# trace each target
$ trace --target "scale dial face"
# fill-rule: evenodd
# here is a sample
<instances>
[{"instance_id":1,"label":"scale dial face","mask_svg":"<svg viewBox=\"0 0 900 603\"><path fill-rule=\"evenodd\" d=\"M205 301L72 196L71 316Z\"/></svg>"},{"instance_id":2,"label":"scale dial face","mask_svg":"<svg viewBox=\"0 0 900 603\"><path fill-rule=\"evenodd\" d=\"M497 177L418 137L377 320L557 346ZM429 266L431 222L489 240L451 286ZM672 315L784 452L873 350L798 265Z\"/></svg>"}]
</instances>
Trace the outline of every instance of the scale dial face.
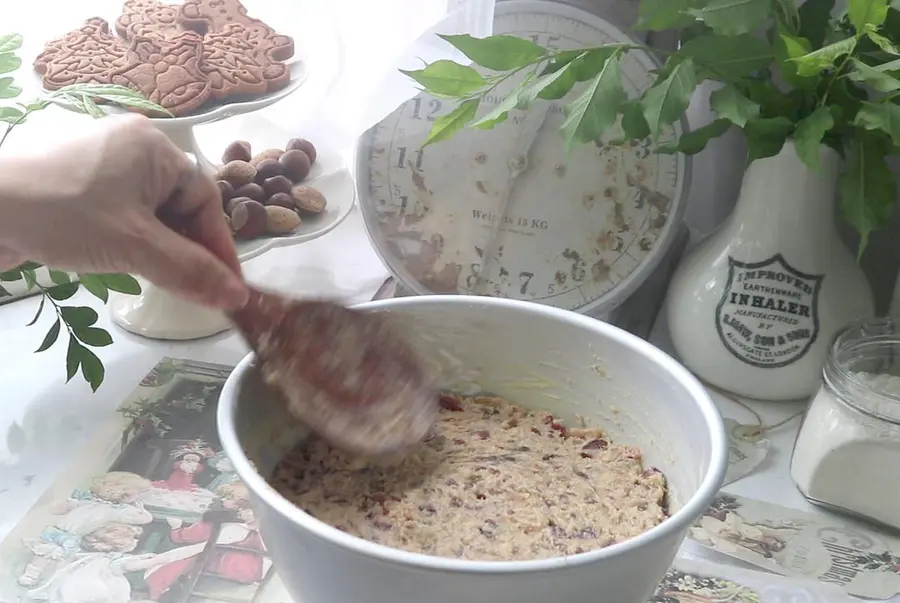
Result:
<instances>
[{"instance_id":1,"label":"scale dial face","mask_svg":"<svg viewBox=\"0 0 900 603\"><path fill-rule=\"evenodd\" d=\"M686 162L681 155L651 154L649 141L623 146L606 144L622 135L618 125L596 143L575 146L567 160L559 128L565 118L562 107L583 92L580 84L564 98L554 102L538 101L529 110L511 110L506 121L489 130L466 128L448 140L420 149L435 119L453 109L456 102L421 94L405 103L362 137L358 150L357 171L361 208L372 242L398 280L417 294L478 294L520 299L586 312L638 287L660 258L658 242L667 235L681 201ZM602 19L567 5L537 1L497 3L494 33L518 35L551 49L574 49L633 40ZM630 52L621 61L622 82L630 98L637 96L652 83L656 65L648 55ZM492 109L512 88L512 79L481 102L479 117ZM663 143L675 140L682 129L678 123L659 139Z\"/></svg>"}]
</instances>

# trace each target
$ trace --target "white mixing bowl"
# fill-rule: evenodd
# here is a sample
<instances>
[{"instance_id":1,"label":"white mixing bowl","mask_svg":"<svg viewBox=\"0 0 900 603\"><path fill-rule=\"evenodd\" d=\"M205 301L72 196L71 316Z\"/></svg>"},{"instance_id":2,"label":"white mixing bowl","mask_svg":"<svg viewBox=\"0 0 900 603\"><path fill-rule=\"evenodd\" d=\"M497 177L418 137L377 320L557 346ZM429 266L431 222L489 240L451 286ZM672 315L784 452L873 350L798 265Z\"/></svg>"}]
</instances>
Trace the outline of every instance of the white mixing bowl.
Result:
<instances>
[{"instance_id":1,"label":"white mixing bowl","mask_svg":"<svg viewBox=\"0 0 900 603\"><path fill-rule=\"evenodd\" d=\"M230 376L221 395L217 423L224 448L251 493L262 536L283 582L295 603L645 603L668 569L690 525L701 516L721 486L727 462L726 438L720 415L701 384L671 357L644 341L614 326L574 313L525 302L469 296L428 296L401 298L363 304L360 309L388 314L406 329L428 359L448 378L444 385L464 392L478 387L524 406L548 411L577 426L576 416L585 416L589 425L603 427L615 442L637 445L644 451L646 465L660 468L668 478L672 515L660 525L626 542L578 555L532 561L478 562L413 554L365 541L316 520L279 495L263 478L304 433L290 426L283 408L259 380L252 355L244 359Z\"/></svg>"}]
</instances>

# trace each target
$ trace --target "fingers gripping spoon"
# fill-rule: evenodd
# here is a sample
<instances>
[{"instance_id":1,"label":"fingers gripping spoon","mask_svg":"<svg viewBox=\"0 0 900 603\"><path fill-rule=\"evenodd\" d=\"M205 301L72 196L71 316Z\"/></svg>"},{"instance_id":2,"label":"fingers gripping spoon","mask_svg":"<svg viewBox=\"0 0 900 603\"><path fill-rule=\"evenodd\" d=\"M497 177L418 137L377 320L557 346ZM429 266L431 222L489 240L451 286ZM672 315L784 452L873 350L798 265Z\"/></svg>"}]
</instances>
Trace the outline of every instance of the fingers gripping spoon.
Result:
<instances>
[{"instance_id":1,"label":"fingers gripping spoon","mask_svg":"<svg viewBox=\"0 0 900 603\"><path fill-rule=\"evenodd\" d=\"M435 385L406 342L379 315L352 310L331 302L291 299L251 289L250 301L244 308L229 315L259 359L261 372L265 382L282 393L292 414L335 447L361 454L383 454L397 451L421 441L436 418L439 406Z\"/></svg>"}]
</instances>

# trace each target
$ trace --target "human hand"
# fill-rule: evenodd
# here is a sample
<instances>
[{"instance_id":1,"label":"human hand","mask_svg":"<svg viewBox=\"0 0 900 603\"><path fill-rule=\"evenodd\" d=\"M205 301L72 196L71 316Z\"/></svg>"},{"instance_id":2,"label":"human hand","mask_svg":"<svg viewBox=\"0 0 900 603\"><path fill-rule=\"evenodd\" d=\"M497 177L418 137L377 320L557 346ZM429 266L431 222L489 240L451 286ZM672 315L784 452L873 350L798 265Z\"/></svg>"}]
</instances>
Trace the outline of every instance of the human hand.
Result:
<instances>
[{"instance_id":1,"label":"human hand","mask_svg":"<svg viewBox=\"0 0 900 603\"><path fill-rule=\"evenodd\" d=\"M187 300L222 309L238 309L246 303L248 292L244 285L233 239L224 218L219 190L212 178L198 171L188 157L141 115L104 117L88 135L76 140L66 140L39 157L10 158L0 162L0 270L8 269L28 259L62 270L90 273L124 272L139 275Z\"/></svg>"}]
</instances>

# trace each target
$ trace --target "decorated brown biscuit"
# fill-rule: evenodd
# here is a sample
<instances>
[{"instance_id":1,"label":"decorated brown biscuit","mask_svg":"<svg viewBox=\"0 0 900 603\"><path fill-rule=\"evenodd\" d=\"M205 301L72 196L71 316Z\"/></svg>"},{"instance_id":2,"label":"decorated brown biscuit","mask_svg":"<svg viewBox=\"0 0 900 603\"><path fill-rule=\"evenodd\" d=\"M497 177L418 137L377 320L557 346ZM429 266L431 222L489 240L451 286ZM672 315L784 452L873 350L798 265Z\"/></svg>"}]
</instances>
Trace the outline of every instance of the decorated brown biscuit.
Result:
<instances>
[{"instance_id":1,"label":"decorated brown biscuit","mask_svg":"<svg viewBox=\"0 0 900 603\"><path fill-rule=\"evenodd\" d=\"M248 16L246 7L238 0L186 0L181 7L181 21L188 28L204 33L214 33L222 31L229 25L237 24L247 30L246 39L259 49L263 51L274 61L285 61L294 55L294 43L292 38L278 33L264 22Z\"/></svg>"},{"instance_id":2,"label":"decorated brown biscuit","mask_svg":"<svg viewBox=\"0 0 900 603\"><path fill-rule=\"evenodd\" d=\"M196 32L186 32L171 38L145 37L137 36L133 38L127 53L125 66L116 71L112 78L112 83L129 87L140 92L150 100L169 110L175 116L185 115L197 109L211 98L211 86L200 66L203 54L203 40Z\"/></svg>"},{"instance_id":3,"label":"decorated brown biscuit","mask_svg":"<svg viewBox=\"0 0 900 603\"><path fill-rule=\"evenodd\" d=\"M42 82L45 89L54 90L73 84L109 84L114 73L126 64L127 45L109 31L109 25L105 20L96 17L88 20L82 27L46 44L44 51L39 54L33 64L36 72L42 75Z\"/></svg>"},{"instance_id":4,"label":"decorated brown biscuit","mask_svg":"<svg viewBox=\"0 0 900 603\"><path fill-rule=\"evenodd\" d=\"M271 60L268 54L258 49L248 37L248 31L241 25L232 23L223 27L221 31L207 33L204 37L204 51L201 69L210 82L213 98L220 99L243 95L260 95L280 88L288 84L291 76L289 68L283 63Z\"/></svg>"},{"instance_id":5,"label":"decorated brown biscuit","mask_svg":"<svg viewBox=\"0 0 900 603\"><path fill-rule=\"evenodd\" d=\"M116 31L122 37L129 40L136 36L169 38L177 36L186 31L180 20L180 5L162 3L158 0L126 0L123 6L122 13L116 21Z\"/></svg>"}]
</instances>

